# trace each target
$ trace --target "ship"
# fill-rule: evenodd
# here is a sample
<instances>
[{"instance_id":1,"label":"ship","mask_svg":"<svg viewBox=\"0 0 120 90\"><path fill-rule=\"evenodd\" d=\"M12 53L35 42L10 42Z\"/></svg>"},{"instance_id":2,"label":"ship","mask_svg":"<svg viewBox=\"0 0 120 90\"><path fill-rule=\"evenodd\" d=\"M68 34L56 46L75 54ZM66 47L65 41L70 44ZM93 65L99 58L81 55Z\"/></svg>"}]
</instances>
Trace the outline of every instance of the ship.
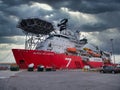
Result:
<instances>
[{"instance_id":1,"label":"ship","mask_svg":"<svg viewBox=\"0 0 120 90\"><path fill-rule=\"evenodd\" d=\"M88 42L89 41L85 38L87 37L81 38L80 31L69 30L67 27L68 27L68 19L62 19L57 25L57 29L55 29L55 26L51 23L47 21L37 18L29 18L27 19L23 19L18 23L17 27L21 29L25 34L26 37L25 42L25 48L23 49L12 49L13 54L17 64L18 64L21 69L26 69L31 63L35 65L33 66L36 68L40 65L44 66L45 67L52 67L58 69L81 69L85 67L85 66L89 66L89 68L98 68L106 64L111 64L111 53L103 51L97 48L95 49L97 50L93 50L87 47L85 47Z\"/></svg>"}]
</instances>

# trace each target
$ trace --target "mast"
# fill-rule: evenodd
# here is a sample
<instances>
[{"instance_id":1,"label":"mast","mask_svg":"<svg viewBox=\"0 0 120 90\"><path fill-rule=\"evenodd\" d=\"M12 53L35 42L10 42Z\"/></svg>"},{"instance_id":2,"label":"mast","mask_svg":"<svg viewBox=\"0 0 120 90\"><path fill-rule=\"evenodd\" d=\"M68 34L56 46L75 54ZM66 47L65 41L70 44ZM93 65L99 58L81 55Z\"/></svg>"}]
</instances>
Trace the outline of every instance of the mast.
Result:
<instances>
[{"instance_id":1,"label":"mast","mask_svg":"<svg viewBox=\"0 0 120 90\"><path fill-rule=\"evenodd\" d=\"M113 39L110 39L112 47L112 52L114 63L115 65L115 59L114 50Z\"/></svg>"},{"instance_id":2,"label":"mast","mask_svg":"<svg viewBox=\"0 0 120 90\"><path fill-rule=\"evenodd\" d=\"M60 32L64 30L66 30L67 26L68 19L62 19L58 25L59 28L60 26Z\"/></svg>"}]
</instances>

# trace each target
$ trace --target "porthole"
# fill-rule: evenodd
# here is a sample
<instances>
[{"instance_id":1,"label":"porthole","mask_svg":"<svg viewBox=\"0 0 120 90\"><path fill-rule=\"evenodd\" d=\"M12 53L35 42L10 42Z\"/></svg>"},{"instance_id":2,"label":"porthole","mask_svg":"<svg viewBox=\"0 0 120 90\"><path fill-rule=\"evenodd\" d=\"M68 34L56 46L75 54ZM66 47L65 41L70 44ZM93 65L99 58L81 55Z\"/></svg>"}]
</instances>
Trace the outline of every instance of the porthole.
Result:
<instances>
[{"instance_id":1,"label":"porthole","mask_svg":"<svg viewBox=\"0 0 120 90\"><path fill-rule=\"evenodd\" d=\"M26 62L24 60L20 60L19 62L20 64L24 64Z\"/></svg>"}]
</instances>

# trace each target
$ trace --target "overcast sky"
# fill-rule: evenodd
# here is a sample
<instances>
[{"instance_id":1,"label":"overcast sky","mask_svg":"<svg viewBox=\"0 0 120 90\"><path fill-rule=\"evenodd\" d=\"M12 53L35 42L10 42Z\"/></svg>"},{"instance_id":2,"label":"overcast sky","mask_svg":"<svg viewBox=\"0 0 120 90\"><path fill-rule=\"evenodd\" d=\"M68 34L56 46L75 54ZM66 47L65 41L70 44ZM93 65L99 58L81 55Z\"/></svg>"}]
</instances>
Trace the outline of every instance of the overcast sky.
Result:
<instances>
[{"instance_id":1,"label":"overcast sky","mask_svg":"<svg viewBox=\"0 0 120 90\"><path fill-rule=\"evenodd\" d=\"M116 62L120 61L120 0L0 0L0 62L8 61L10 62L14 62L14 58L13 58L11 50L13 48L24 48L24 34L21 29L16 28L17 23L22 19L27 18L41 18L49 21L53 23L59 21L64 18L68 18L70 20L69 21L68 25L70 29L74 31L77 30L81 31L81 34L85 36L88 40L88 42L99 46L102 50L111 51L111 43L110 39L113 39L114 51L114 53L116 57Z\"/></svg>"}]
</instances>

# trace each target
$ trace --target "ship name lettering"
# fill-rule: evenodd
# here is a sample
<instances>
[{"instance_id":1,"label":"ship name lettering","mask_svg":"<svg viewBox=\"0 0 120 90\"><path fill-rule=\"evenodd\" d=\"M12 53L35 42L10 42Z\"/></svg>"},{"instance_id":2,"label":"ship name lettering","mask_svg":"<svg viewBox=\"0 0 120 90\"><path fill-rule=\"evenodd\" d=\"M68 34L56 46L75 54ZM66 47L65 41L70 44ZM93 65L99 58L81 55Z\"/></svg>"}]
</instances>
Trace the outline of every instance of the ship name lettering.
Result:
<instances>
[{"instance_id":1,"label":"ship name lettering","mask_svg":"<svg viewBox=\"0 0 120 90\"><path fill-rule=\"evenodd\" d=\"M55 55L53 53L49 53L41 52L35 52L32 54L44 55Z\"/></svg>"}]
</instances>

